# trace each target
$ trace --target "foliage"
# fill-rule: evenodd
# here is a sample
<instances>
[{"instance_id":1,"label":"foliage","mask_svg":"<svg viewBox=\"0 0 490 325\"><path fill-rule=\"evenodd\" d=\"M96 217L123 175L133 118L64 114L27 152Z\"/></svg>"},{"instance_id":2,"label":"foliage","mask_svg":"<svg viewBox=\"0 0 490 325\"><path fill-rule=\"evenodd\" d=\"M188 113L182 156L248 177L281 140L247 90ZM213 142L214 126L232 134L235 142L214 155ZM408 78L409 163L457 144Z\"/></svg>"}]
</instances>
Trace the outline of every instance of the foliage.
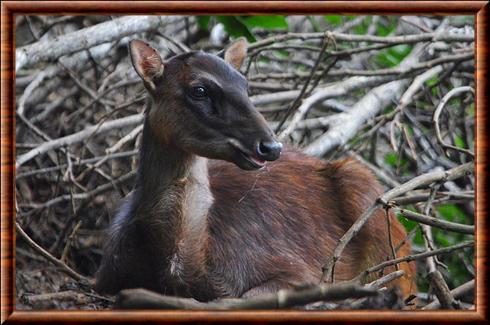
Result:
<instances>
[{"instance_id":1,"label":"foliage","mask_svg":"<svg viewBox=\"0 0 490 325\"><path fill-rule=\"evenodd\" d=\"M256 41L253 31L258 28L269 30L288 30L288 25L285 16L198 16L199 27L203 29L207 29L211 21L214 20L224 25L224 27L228 34L236 38L242 36L246 37L249 42L253 42Z\"/></svg>"}]
</instances>

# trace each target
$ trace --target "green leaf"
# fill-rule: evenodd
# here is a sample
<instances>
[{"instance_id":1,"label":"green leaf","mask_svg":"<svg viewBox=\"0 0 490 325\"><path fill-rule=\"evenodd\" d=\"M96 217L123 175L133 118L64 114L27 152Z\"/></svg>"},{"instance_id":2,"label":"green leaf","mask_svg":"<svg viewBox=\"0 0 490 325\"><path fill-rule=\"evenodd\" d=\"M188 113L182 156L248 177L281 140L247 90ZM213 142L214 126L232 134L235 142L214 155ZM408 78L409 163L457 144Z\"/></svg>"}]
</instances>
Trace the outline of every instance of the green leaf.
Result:
<instances>
[{"instance_id":1,"label":"green leaf","mask_svg":"<svg viewBox=\"0 0 490 325\"><path fill-rule=\"evenodd\" d=\"M211 17L212 16L198 16L196 17L198 25L201 30L207 30L208 28Z\"/></svg>"},{"instance_id":2,"label":"green leaf","mask_svg":"<svg viewBox=\"0 0 490 325\"><path fill-rule=\"evenodd\" d=\"M474 103L471 103L468 109L468 116L471 117L475 117L475 110Z\"/></svg>"},{"instance_id":3,"label":"green leaf","mask_svg":"<svg viewBox=\"0 0 490 325\"><path fill-rule=\"evenodd\" d=\"M435 76L431 78L426 81L425 84L429 86L430 87L434 86L435 85L439 82L439 77L437 76Z\"/></svg>"},{"instance_id":4,"label":"green leaf","mask_svg":"<svg viewBox=\"0 0 490 325\"><path fill-rule=\"evenodd\" d=\"M268 16L252 16L238 17L250 30L257 27L267 29L288 29L288 24L286 20L285 16L272 16L266 15Z\"/></svg>"},{"instance_id":5,"label":"green leaf","mask_svg":"<svg viewBox=\"0 0 490 325\"><path fill-rule=\"evenodd\" d=\"M461 148L466 148L466 144L463 138L457 135L455 135L455 146Z\"/></svg>"},{"instance_id":6,"label":"green leaf","mask_svg":"<svg viewBox=\"0 0 490 325\"><path fill-rule=\"evenodd\" d=\"M413 47L405 44L399 44L388 49L388 53L390 54L398 60L398 63L402 61L411 51Z\"/></svg>"},{"instance_id":7,"label":"green leaf","mask_svg":"<svg viewBox=\"0 0 490 325\"><path fill-rule=\"evenodd\" d=\"M275 51L274 51L277 55L281 57L286 58L290 56L290 52L289 52L286 50L277 50Z\"/></svg>"},{"instance_id":8,"label":"green leaf","mask_svg":"<svg viewBox=\"0 0 490 325\"><path fill-rule=\"evenodd\" d=\"M463 210L456 205L454 204L443 204L445 205L440 205L436 208L438 213L445 219L449 221L464 223L466 223L467 219L467 217Z\"/></svg>"},{"instance_id":9,"label":"green leaf","mask_svg":"<svg viewBox=\"0 0 490 325\"><path fill-rule=\"evenodd\" d=\"M228 34L236 38L242 36L246 37L249 42L253 42L257 41L247 26L243 23L239 17L233 16L217 16L216 18L218 22L223 23L224 27Z\"/></svg>"},{"instance_id":10,"label":"green leaf","mask_svg":"<svg viewBox=\"0 0 490 325\"><path fill-rule=\"evenodd\" d=\"M388 17L388 21L386 22L381 20L380 19L376 25L376 32L377 36L386 36L393 32L397 25L397 20L392 18L395 18L393 17Z\"/></svg>"},{"instance_id":11,"label":"green leaf","mask_svg":"<svg viewBox=\"0 0 490 325\"><path fill-rule=\"evenodd\" d=\"M390 58L388 54L384 53L379 53L375 58L376 61L380 67L390 67L394 65L393 59Z\"/></svg>"},{"instance_id":12,"label":"green leaf","mask_svg":"<svg viewBox=\"0 0 490 325\"><path fill-rule=\"evenodd\" d=\"M407 232L407 234L420 224L419 223L408 219L403 216L399 213L396 213L397 217L400 222L405 228ZM423 245L424 241L420 228L415 232L414 238L413 236L412 242L417 245ZM413 205L410 205L405 208L412 211L416 211Z\"/></svg>"},{"instance_id":13,"label":"green leaf","mask_svg":"<svg viewBox=\"0 0 490 325\"><path fill-rule=\"evenodd\" d=\"M371 17L366 17L366 18L362 20L362 23L354 27L354 32L359 35L364 35L367 33L369 26L371 23Z\"/></svg>"},{"instance_id":14,"label":"green leaf","mask_svg":"<svg viewBox=\"0 0 490 325\"><path fill-rule=\"evenodd\" d=\"M441 232L434 232L434 235L435 239L440 246L447 247L452 245L455 244L451 237L447 236L445 236L445 234Z\"/></svg>"},{"instance_id":15,"label":"green leaf","mask_svg":"<svg viewBox=\"0 0 490 325\"><path fill-rule=\"evenodd\" d=\"M313 16L307 16L307 17L313 28L315 32L320 32L321 30L321 28L317 21L315 20Z\"/></svg>"},{"instance_id":16,"label":"green leaf","mask_svg":"<svg viewBox=\"0 0 490 325\"><path fill-rule=\"evenodd\" d=\"M342 24L343 18L342 20L342 16L336 15L327 15L323 17L327 22L333 25L338 25Z\"/></svg>"},{"instance_id":17,"label":"green leaf","mask_svg":"<svg viewBox=\"0 0 490 325\"><path fill-rule=\"evenodd\" d=\"M389 153L385 155L385 162L389 165L393 167L397 167L396 166L398 160L398 156L394 153Z\"/></svg>"},{"instance_id":18,"label":"green leaf","mask_svg":"<svg viewBox=\"0 0 490 325\"><path fill-rule=\"evenodd\" d=\"M397 66L412 50L412 46L404 44L400 44L392 47L384 51L377 55L376 60L381 66L386 68L393 67Z\"/></svg>"}]
</instances>

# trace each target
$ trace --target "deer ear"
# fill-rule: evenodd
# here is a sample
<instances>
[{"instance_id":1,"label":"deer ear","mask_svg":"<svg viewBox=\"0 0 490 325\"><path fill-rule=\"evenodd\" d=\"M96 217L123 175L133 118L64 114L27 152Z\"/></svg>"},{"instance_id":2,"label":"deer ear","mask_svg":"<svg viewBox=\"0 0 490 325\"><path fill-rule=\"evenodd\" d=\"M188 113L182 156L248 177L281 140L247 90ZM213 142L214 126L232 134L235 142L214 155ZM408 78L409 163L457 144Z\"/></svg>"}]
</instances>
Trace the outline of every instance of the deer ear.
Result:
<instances>
[{"instance_id":1,"label":"deer ear","mask_svg":"<svg viewBox=\"0 0 490 325\"><path fill-rule=\"evenodd\" d=\"M235 41L232 45L228 47L224 54L224 60L232 65L237 71L241 67L246 57L247 53L248 44L246 38L241 37Z\"/></svg>"},{"instance_id":2,"label":"deer ear","mask_svg":"<svg viewBox=\"0 0 490 325\"><path fill-rule=\"evenodd\" d=\"M164 64L158 52L146 43L140 40L132 40L129 44L129 50L133 66L138 74L141 78L148 89L153 92L155 91L155 84L156 80L162 76L164 68Z\"/></svg>"}]
</instances>

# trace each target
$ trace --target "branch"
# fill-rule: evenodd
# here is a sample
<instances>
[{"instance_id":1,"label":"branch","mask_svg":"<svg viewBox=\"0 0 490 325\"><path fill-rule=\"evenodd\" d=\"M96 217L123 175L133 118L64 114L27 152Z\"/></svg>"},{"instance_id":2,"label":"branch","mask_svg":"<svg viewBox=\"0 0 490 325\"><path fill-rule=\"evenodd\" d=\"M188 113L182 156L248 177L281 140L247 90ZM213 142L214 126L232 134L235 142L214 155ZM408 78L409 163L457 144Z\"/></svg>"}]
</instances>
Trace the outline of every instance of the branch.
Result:
<instances>
[{"instance_id":1,"label":"branch","mask_svg":"<svg viewBox=\"0 0 490 325\"><path fill-rule=\"evenodd\" d=\"M358 130L368 119L373 117L381 111L385 107L392 103L406 85L409 80L397 80L378 87L372 90L366 95L349 111L351 113L339 114L339 118L334 125L330 125L330 129L321 136L304 148L304 152L309 155L322 156L334 149L343 145L356 134ZM418 44L406 58L399 65L399 69L406 69L418 63L427 52L429 50L422 44ZM389 37L376 37L368 35L361 35L371 40L380 38L388 41L389 39L393 40L408 39L413 40L426 38L430 35L433 35L428 40L435 41L434 38L450 36L446 31L426 34ZM349 37L357 38L359 35L349 35ZM458 35L467 38L469 35ZM331 37L335 38L335 35Z\"/></svg>"},{"instance_id":2,"label":"branch","mask_svg":"<svg viewBox=\"0 0 490 325\"><path fill-rule=\"evenodd\" d=\"M74 32L59 36L54 39L44 40L25 46L16 50L16 72L23 68L29 67L39 62L48 61L54 61L62 56L67 55L87 49L100 44L116 40L126 36L155 29L162 25L173 21L176 17L164 16L127 16L91 26Z\"/></svg>"},{"instance_id":3,"label":"branch","mask_svg":"<svg viewBox=\"0 0 490 325\"><path fill-rule=\"evenodd\" d=\"M74 161L72 163L74 166L96 163L103 159L106 161L112 159L124 158L136 155L140 152L137 148L133 150L127 151L112 154L108 154L101 156L94 157L86 159ZM68 167L68 164L61 164L55 166L38 169L21 173L16 173L16 180L20 179L20 178L32 176L38 174L46 173L61 170Z\"/></svg>"},{"instance_id":4,"label":"branch","mask_svg":"<svg viewBox=\"0 0 490 325\"><path fill-rule=\"evenodd\" d=\"M435 268L434 270L429 272L427 276L430 280L430 285L433 290L438 298L440 302L443 309L460 309L459 303L455 300L450 291L448 286L443 277L441 273ZM434 256L430 258L435 258Z\"/></svg>"},{"instance_id":5,"label":"branch","mask_svg":"<svg viewBox=\"0 0 490 325\"><path fill-rule=\"evenodd\" d=\"M447 144L443 141L440 130L439 123L439 118L442 110L450 99L454 96L464 92L471 92L474 96L474 88L467 86L463 86L461 87L455 88L448 92L442 99L434 112L433 121L436 133L436 136L439 143L443 148L452 149L469 155L474 158L474 153L470 150L462 148Z\"/></svg>"},{"instance_id":6,"label":"branch","mask_svg":"<svg viewBox=\"0 0 490 325\"><path fill-rule=\"evenodd\" d=\"M437 32L421 34L387 37L367 35L354 35L335 32L328 32L327 36L337 41L358 42L368 42L388 44L408 44L422 42L435 42L439 41L450 42L474 42L474 35L454 34L446 32ZM297 39L301 40L316 39L321 39L325 37L325 33L290 33L288 34L275 36L253 43L249 45L249 50L253 50L260 47L267 46L271 44L284 41Z\"/></svg>"},{"instance_id":7,"label":"branch","mask_svg":"<svg viewBox=\"0 0 490 325\"><path fill-rule=\"evenodd\" d=\"M188 309L211 310L232 310L255 309L271 309L288 308L296 306L301 306L312 302L340 300L350 298L358 298L377 295L377 289L362 287L352 284L340 284L333 286L313 286L305 288L281 290L273 294L266 294L246 299L225 299L214 302L204 303L188 298L180 298L162 295L143 289L134 289L122 290L116 299L115 308L124 309Z\"/></svg>"},{"instance_id":8,"label":"branch","mask_svg":"<svg viewBox=\"0 0 490 325\"><path fill-rule=\"evenodd\" d=\"M24 213L27 214L32 213L32 211L39 209L45 209L65 201L72 200L83 200L87 199L92 198L99 194L107 191L113 188L117 187L117 185L121 184L133 179L136 176L137 172L136 170L132 170L127 173L114 180L101 185L92 190L88 192L79 193L71 194L64 194L47 201L43 203L35 204L31 205L32 209L31 211ZM17 214L22 216L22 213Z\"/></svg>"},{"instance_id":9,"label":"branch","mask_svg":"<svg viewBox=\"0 0 490 325\"><path fill-rule=\"evenodd\" d=\"M404 262L410 262L415 260L422 259L432 256L440 255L467 248L473 247L475 243L474 241L468 241L470 242L465 242L455 245L448 247L443 248L416 254L404 256L396 259L386 261L375 266L369 268L358 275L355 279L360 279L364 278L370 274L381 270L387 267Z\"/></svg>"},{"instance_id":10,"label":"branch","mask_svg":"<svg viewBox=\"0 0 490 325\"><path fill-rule=\"evenodd\" d=\"M83 130L73 134L46 142L31 150L19 156L16 161L16 169L37 156L45 153L51 150L76 143L81 142L94 135L104 133L117 128L121 128L134 125L142 122L144 117L142 113L133 115L100 124L95 125L88 127Z\"/></svg>"},{"instance_id":11,"label":"branch","mask_svg":"<svg viewBox=\"0 0 490 325\"><path fill-rule=\"evenodd\" d=\"M428 61L423 62L409 66L400 66L392 68L372 70L360 70L344 69L331 71L330 76L344 76L348 75L363 76L372 76L391 75L395 75L402 76L407 75L415 71L432 68L443 64L448 62L459 61L464 61L473 59L475 53L471 52L472 53L466 53L453 55L449 55L444 57L438 58Z\"/></svg>"},{"instance_id":12,"label":"branch","mask_svg":"<svg viewBox=\"0 0 490 325\"><path fill-rule=\"evenodd\" d=\"M412 190L424 186L440 181L443 182L451 181L453 180L469 174L473 172L474 168L474 163L470 162L458 166L448 170L438 170L421 175L414 178L398 187L396 187L389 191L384 194L380 199L384 204L391 200Z\"/></svg>"},{"instance_id":13,"label":"branch","mask_svg":"<svg viewBox=\"0 0 490 325\"><path fill-rule=\"evenodd\" d=\"M338 114L331 120L328 131L304 148L302 152L312 156L322 156L334 149L343 145L356 134L359 128L368 120L375 116L385 107L392 103L393 98L401 91L402 87L406 84L407 80L397 80L377 87L370 91L347 112Z\"/></svg>"},{"instance_id":14,"label":"branch","mask_svg":"<svg viewBox=\"0 0 490 325\"><path fill-rule=\"evenodd\" d=\"M323 156L328 152L344 144L355 135L360 127L369 119L375 116L385 107L389 105L402 90L408 82L408 80L396 80L375 88L370 91L346 113L337 114L338 118L330 126L328 131L304 148L304 152L309 155L318 156ZM424 47L420 46L415 47L409 56L400 63L401 68L410 66L418 62L425 52Z\"/></svg>"},{"instance_id":15,"label":"branch","mask_svg":"<svg viewBox=\"0 0 490 325\"><path fill-rule=\"evenodd\" d=\"M443 71L442 65L438 65L424 72L420 75L414 78L413 82L411 84L404 93L401 98L396 108L393 113L394 114L393 121L390 125L390 141L393 149L396 153L398 151L398 147L395 140L395 126L399 126L400 113L404 110L406 106L414 100L414 96L425 83L429 79Z\"/></svg>"},{"instance_id":16,"label":"branch","mask_svg":"<svg viewBox=\"0 0 490 325\"><path fill-rule=\"evenodd\" d=\"M458 298L474 290L475 288L475 281L474 279L469 281L450 291L451 295L455 298ZM437 309L441 307L440 301L436 300L423 307L422 309L426 310Z\"/></svg>"},{"instance_id":17,"label":"branch","mask_svg":"<svg viewBox=\"0 0 490 325\"><path fill-rule=\"evenodd\" d=\"M52 255L47 251L39 245L27 235L17 221L16 223L16 229L18 233L21 237L33 250L37 252L45 258L54 265L58 267L66 274L74 279L78 281L82 281L88 284L92 283L92 280L78 273L72 269L66 264Z\"/></svg>"},{"instance_id":18,"label":"branch","mask_svg":"<svg viewBox=\"0 0 490 325\"><path fill-rule=\"evenodd\" d=\"M366 285L367 287L374 288L380 288L393 281L405 275L405 271L403 270L397 270L382 277Z\"/></svg>"},{"instance_id":19,"label":"branch","mask_svg":"<svg viewBox=\"0 0 490 325\"><path fill-rule=\"evenodd\" d=\"M398 210L400 214L401 214L406 218L410 220L442 229L455 232L466 234L475 235L475 229L473 225L466 225L447 221L435 218L408 210L400 208L395 207L394 209Z\"/></svg>"},{"instance_id":20,"label":"branch","mask_svg":"<svg viewBox=\"0 0 490 325\"><path fill-rule=\"evenodd\" d=\"M390 78L380 76L376 77L353 77L328 86L320 90L314 92L314 94L304 100L302 104L298 108L288 125L279 135L279 139L285 139L292 133L293 133L299 123L314 105L324 100L329 98L342 96L354 90L374 86L390 80Z\"/></svg>"},{"instance_id":21,"label":"branch","mask_svg":"<svg viewBox=\"0 0 490 325\"><path fill-rule=\"evenodd\" d=\"M320 52L310 73L306 81L303 85L301 91L292 104L291 104L276 128L276 134L280 130L282 126L292 112L298 107L302 100L305 95L307 95L307 89L312 79L319 67L321 61L323 57L328 45L330 42L326 39L323 40L323 45ZM322 75L330 69L337 61L336 57L326 70L322 72ZM282 138L280 134L279 136L280 140ZM315 89L314 85L312 89Z\"/></svg>"}]
</instances>

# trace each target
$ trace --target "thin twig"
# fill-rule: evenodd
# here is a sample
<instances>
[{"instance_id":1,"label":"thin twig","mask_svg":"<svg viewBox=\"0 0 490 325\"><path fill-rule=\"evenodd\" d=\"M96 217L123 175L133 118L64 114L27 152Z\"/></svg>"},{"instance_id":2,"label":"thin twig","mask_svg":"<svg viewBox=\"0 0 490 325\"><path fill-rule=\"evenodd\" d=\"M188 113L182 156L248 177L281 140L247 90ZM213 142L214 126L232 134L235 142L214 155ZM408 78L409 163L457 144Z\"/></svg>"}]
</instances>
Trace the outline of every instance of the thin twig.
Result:
<instances>
[{"instance_id":1,"label":"thin twig","mask_svg":"<svg viewBox=\"0 0 490 325\"><path fill-rule=\"evenodd\" d=\"M320 52L317 57L317 58L313 67L299 94L288 109L277 126L275 132L277 133L283 125L292 112L299 106L302 100L313 77L318 69L319 65L322 60L325 51L329 43L326 38L325 40L324 38L322 47Z\"/></svg>"},{"instance_id":2,"label":"thin twig","mask_svg":"<svg viewBox=\"0 0 490 325\"><path fill-rule=\"evenodd\" d=\"M464 242L459 244L422 253L404 256L393 260L386 261L375 266L371 267L364 271L359 274L355 279L359 279L361 281L369 275L369 274L377 272L387 267L405 262L410 262L416 260L427 258L427 257L445 254L455 251L468 248L473 247L475 243L473 240L468 242Z\"/></svg>"},{"instance_id":3,"label":"thin twig","mask_svg":"<svg viewBox=\"0 0 490 325\"><path fill-rule=\"evenodd\" d=\"M61 260L56 258L40 246L27 235L17 221L16 223L16 229L18 233L25 242L33 249L45 258L54 265L60 268L60 270L74 279L78 281L82 281L88 284L92 283L92 280L80 274L72 269Z\"/></svg>"},{"instance_id":4,"label":"thin twig","mask_svg":"<svg viewBox=\"0 0 490 325\"><path fill-rule=\"evenodd\" d=\"M448 92L442 99L434 112L433 118L433 122L435 129L437 139L439 143L443 148L455 150L469 155L474 158L474 154L470 149L461 148L445 143L441 135L439 124L439 118L442 110L450 99L454 96L464 92L469 92L474 95L475 92L473 88L468 86L464 86L455 88Z\"/></svg>"},{"instance_id":5,"label":"thin twig","mask_svg":"<svg viewBox=\"0 0 490 325\"><path fill-rule=\"evenodd\" d=\"M400 208L394 207L394 209L406 218L410 220L442 229L446 230L465 234L474 235L475 233L475 227L472 225L466 225L447 221L420 214L413 211L408 210Z\"/></svg>"},{"instance_id":6,"label":"thin twig","mask_svg":"<svg viewBox=\"0 0 490 325\"><path fill-rule=\"evenodd\" d=\"M64 146L66 146L83 141L96 134L100 134L115 129L130 126L141 123L144 117L143 114L136 114L104 123L105 124L99 124L87 127L83 130L73 134L60 138L45 142L38 147L27 152L18 157L16 161L16 168L18 168L24 164L37 156L45 153L51 150Z\"/></svg>"}]
</instances>

